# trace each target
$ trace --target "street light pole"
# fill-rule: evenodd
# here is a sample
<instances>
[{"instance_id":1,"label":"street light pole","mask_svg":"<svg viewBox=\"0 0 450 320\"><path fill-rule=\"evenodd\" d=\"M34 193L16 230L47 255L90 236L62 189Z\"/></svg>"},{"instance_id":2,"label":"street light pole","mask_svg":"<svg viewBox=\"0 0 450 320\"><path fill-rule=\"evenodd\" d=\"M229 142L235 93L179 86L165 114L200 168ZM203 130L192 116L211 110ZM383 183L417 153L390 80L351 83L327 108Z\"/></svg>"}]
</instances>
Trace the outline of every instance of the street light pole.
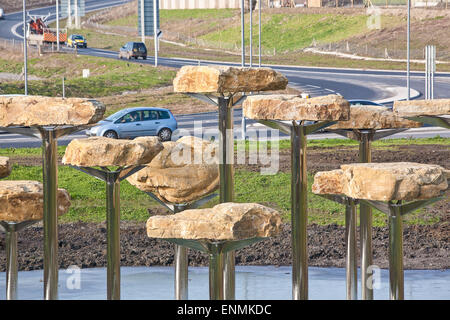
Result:
<instances>
[{"instance_id":1,"label":"street light pole","mask_svg":"<svg viewBox=\"0 0 450 320\"><path fill-rule=\"evenodd\" d=\"M154 38L155 56L155 67L159 66L158 65L158 44L157 25L157 1L159 0L154 0L153 3L153 13L154 31Z\"/></svg>"},{"instance_id":2,"label":"street light pole","mask_svg":"<svg viewBox=\"0 0 450 320\"><path fill-rule=\"evenodd\" d=\"M261 39L262 35L261 28L261 1L263 0L258 0L259 8L258 6L259 12L259 63L259 67L261 67Z\"/></svg>"},{"instance_id":3,"label":"street light pole","mask_svg":"<svg viewBox=\"0 0 450 320\"><path fill-rule=\"evenodd\" d=\"M407 100L410 100L410 16L411 0L408 0L407 6L408 4L407 19Z\"/></svg>"},{"instance_id":4,"label":"street light pole","mask_svg":"<svg viewBox=\"0 0 450 320\"><path fill-rule=\"evenodd\" d=\"M252 37L253 35L252 30L253 18L252 20L253 4L253 0L249 0L250 19L250 24L249 45L250 63L250 67L253 67L253 60L252 41Z\"/></svg>"},{"instance_id":5,"label":"street light pole","mask_svg":"<svg viewBox=\"0 0 450 320\"><path fill-rule=\"evenodd\" d=\"M145 42L145 26L144 9L144 0L140 0L140 14L141 18L140 22L141 26L141 40L144 44Z\"/></svg>"},{"instance_id":6,"label":"street light pole","mask_svg":"<svg viewBox=\"0 0 450 320\"><path fill-rule=\"evenodd\" d=\"M242 59L241 63L242 67L245 67L245 23L244 12L245 0L241 0L241 53Z\"/></svg>"},{"instance_id":7,"label":"street light pole","mask_svg":"<svg viewBox=\"0 0 450 320\"><path fill-rule=\"evenodd\" d=\"M23 0L23 36L24 56L24 79L25 95L28 95L28 86L27 67L27 37L26 32L27 34L26 27L26 0Z\"/></svg>"},{"instance_id":8,"label":"street light pole","mask_svg":"<svg viewBox=\"0 0 450 320\"><path fill-rule=\"evenodd\" d=\"M60 49L60 44L59 21L59 0L56 0L56 26L57 32L56 30L57 36L56 34L57 46L57 50L59 53Z\"/></svg>"}]
</instances>

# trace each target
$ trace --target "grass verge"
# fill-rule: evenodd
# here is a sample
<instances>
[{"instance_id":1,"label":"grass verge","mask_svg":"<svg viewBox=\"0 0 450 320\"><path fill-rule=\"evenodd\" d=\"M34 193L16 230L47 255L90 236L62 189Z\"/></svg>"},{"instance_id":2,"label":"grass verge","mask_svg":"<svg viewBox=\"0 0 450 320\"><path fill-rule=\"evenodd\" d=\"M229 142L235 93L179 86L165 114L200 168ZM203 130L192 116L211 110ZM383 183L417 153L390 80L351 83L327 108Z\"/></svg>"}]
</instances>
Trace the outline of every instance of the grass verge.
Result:
<instances>
[{"instance_id":1,"label":"grass verge","mask_svg":"<svg viewBox=\"0 0 450 320\"><path fill-rule=\"evenodd\" d=\"M87 97L94 98L117 94L127 91L147 89L159 86L169 85L175 75L175 71L165 67L157 68L147 65L110 59L70 54L51 54L29 60L29 73L43 79L29 82L28 86L30 95L62 96L62 78L65 77L66 97ZM0 94L23 94L23 81L0 83ZM20 73L22 62L0 58L0 71L4 68L9 72ZM87 78L82 78L83 69L89 69L91 75Z\"/></svg>"}]
</instances>

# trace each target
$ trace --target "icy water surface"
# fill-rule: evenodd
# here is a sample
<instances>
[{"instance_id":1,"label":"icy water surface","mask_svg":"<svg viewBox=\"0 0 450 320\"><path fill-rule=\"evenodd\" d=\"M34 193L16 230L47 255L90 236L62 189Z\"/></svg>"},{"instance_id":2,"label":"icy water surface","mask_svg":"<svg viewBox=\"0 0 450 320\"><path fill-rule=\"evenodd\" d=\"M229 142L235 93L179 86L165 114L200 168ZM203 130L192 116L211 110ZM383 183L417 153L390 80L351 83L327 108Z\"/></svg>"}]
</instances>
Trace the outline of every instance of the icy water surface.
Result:
<instances>
[{"instance_id":1,"label":"icy water surface","mask_svg":"<svg viewBox=\"0 0 450 320\"><path fill-rule=\"evenodd\" d=\"M265 299L269 300L284 299L291 299L291 267L255 266L236 266L236 299ZM174 294L173 273L173 267L121 267L121 293L122 299L173 299ZM68 300L81 299L105 299L106 293L106 268L94 268L90 269L72 270L70 274L67 270L60 270L59 291L59 298ZM450 299L450 270L441 271L437 270L405 270L405 299ZM345 269L335 268L319 268L309 267L309 299L345 299ZM19 272L19 299L43 299L43 270ZM189 299L208 299L208 269L203 267L191 267L189 271ZM381 270L379 288L374 291L375 299L388 299L388 270ZM0 299L5 299L5 272L1 272L0 277Z\"/></svg>"}]
</instances>

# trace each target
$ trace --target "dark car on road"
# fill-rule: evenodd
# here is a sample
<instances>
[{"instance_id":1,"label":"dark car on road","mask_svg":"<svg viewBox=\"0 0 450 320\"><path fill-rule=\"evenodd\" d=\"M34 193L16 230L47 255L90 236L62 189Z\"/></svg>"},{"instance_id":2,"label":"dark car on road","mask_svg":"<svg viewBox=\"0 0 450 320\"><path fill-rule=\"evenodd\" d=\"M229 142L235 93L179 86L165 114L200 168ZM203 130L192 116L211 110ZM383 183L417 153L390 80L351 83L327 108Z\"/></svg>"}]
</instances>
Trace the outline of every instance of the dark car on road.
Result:
<instances>
[{"instance_id":1,"label":"dark car on road","mask_svg":"<svg viewBox=\"0 0 450 320\"><path fill-rule=\"evenodd\" d=\"M144 43L142 42L129 42L124 45L124 46L120 48L118 56L120 60L121 59L124 58L129 59L133 58L137 59L140 57L144 59L144 61L147 57L147 49Z\"/></svg>"}]
</instances>

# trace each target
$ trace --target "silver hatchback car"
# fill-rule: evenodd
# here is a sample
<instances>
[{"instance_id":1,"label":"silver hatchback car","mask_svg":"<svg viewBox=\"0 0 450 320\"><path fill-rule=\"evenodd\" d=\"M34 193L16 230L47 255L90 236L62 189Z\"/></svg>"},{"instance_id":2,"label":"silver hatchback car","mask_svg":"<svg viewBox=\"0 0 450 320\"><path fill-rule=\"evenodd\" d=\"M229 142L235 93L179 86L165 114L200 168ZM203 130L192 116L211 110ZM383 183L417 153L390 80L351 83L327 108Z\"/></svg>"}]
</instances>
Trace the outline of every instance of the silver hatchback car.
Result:
<instances>
[{"instance_id":1,"label":"silver hatchback car","mask_svg":"<svg viewBox=\"0 0 450 320\"><path fill-rule=\"evenodd\" d=\"M146 107L136 107L132 108L123 109L113 114L101 121L95 126L87 130L86 133L89 136L103 136L111 138L134 138L140 136L159 136L162 141L170 141L172 134L177 128L177 122L170 110L162 108Z\"/></svg>"}]
</instances>

